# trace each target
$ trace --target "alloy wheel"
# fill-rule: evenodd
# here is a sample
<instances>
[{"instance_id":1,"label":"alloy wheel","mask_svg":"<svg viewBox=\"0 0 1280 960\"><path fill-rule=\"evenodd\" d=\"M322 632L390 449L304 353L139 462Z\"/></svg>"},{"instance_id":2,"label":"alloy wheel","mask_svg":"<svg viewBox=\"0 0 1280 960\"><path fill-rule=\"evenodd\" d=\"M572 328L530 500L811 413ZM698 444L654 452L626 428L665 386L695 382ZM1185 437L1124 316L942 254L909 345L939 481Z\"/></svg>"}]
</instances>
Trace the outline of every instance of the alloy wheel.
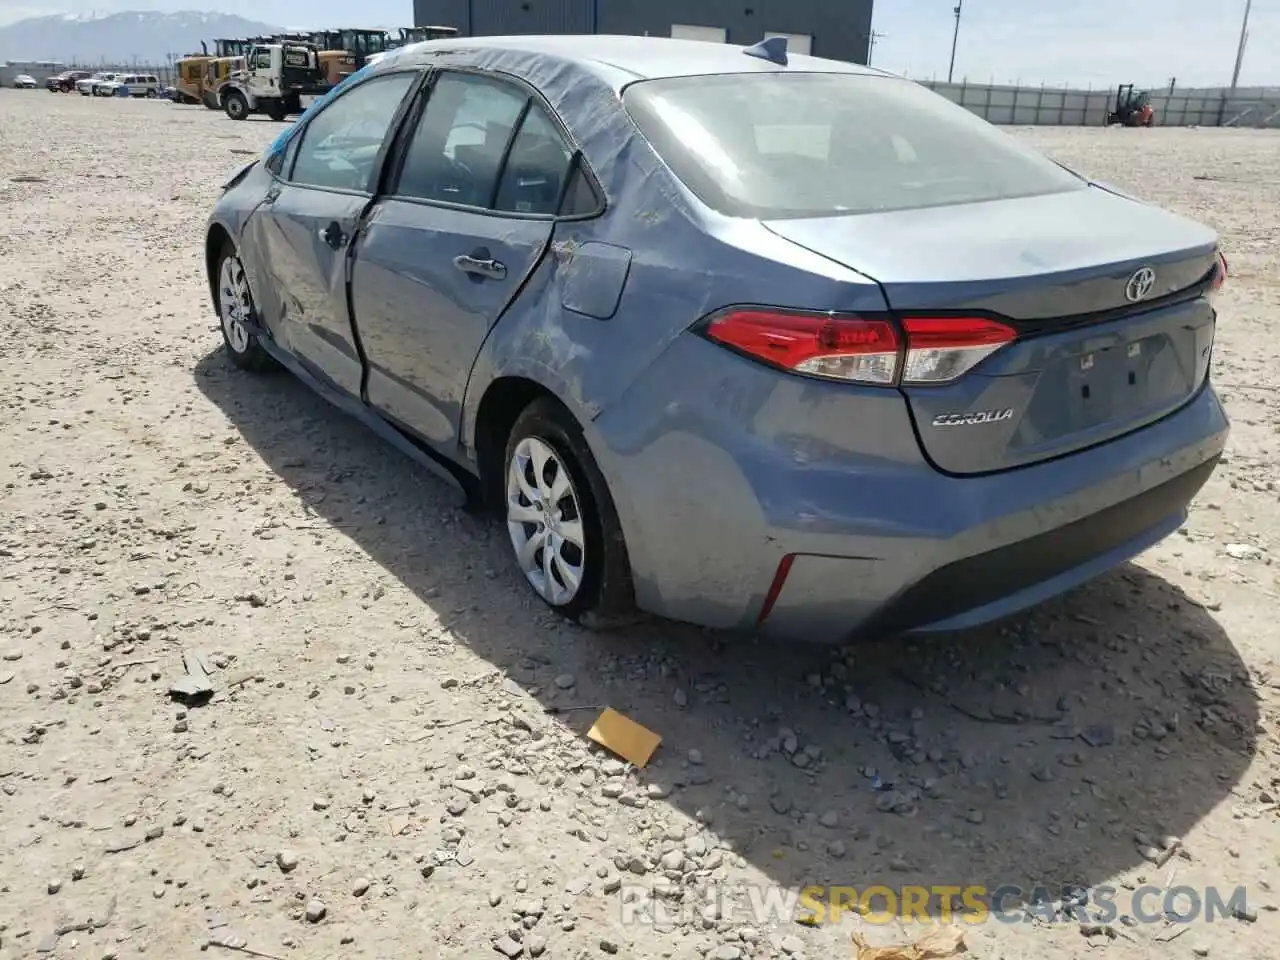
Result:
<instances>
[{"instance_id":1,"label":"alloy wheel","mask_svg":"<svg viewBox=\"0 0 1280 960\"><path fill-rule=\"evenodd\" d=\"M550 445L537 437L530 436L518 441L507 468L507 525L518 564L529 582L540 597L553 606L563 606L573 601L582 584L586 557L584 528L578 495L564 461Z\"/></svg>"},{"instance_id":2,"label":"alloy wheel","mask_svg":"<svg viewBox=\"0 0 1280 960\"><path fill-rule=\"evenodd\" d=\"M250 334L247 326L252 310L252 301L242 265L237 256L232 255L224 258L219 275L219 311L223 332L231 349L238 354L243 354L250 345Z\"/></svg>"}]
</instances>

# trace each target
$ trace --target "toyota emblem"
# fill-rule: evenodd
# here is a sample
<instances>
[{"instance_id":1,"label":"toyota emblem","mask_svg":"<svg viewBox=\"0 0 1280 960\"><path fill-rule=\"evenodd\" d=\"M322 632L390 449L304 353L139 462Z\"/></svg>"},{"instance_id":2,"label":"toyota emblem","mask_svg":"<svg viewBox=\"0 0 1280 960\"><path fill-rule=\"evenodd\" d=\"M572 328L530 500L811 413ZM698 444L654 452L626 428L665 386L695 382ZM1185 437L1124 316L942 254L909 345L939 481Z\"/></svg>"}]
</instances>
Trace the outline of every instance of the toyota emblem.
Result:
<instances>
[{"instance_id":1,"label":"toyota emblem","mask_svg":"<svg viewBox=\"0 0 1280 960\"><path fill-rule=\"evenodd\" d=\"M1125 288L1125 296L1129 302L1138 302L1147 298L1155 286L1156 276L1155 271L1150 267L1143 267L1130 277Z\"/></svg>"}]
</instances>

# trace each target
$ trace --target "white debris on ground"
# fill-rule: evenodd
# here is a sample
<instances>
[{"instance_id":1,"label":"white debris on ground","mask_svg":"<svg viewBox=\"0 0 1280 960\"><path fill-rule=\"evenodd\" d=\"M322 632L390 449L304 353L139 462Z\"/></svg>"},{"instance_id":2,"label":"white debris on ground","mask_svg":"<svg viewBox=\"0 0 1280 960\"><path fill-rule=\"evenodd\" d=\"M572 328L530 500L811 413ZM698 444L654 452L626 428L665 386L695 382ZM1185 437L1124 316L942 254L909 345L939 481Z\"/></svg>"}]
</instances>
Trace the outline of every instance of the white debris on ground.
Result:
<instances>
[{"instance_id":1,"label":"white debris on ground","mask_svg":"<svg viewBox=\"0 0 1280 960\"><path fill-rule=\"evenodd\" d=\"M0 182L0 483L0 957L180 957L247 950L273 957L847 957L853 932L875 947L918 941L919 923L875 923L846 908L835 924L800 925L794 894L803 886L1020 886L1006 920L963 925L973 957L1067 958L1096 946L1122 957L1270 957L1278 928L1276 701L1280 693L1280 585L1272 559L1280 534L1277 456L1280 423L1279 134L1253 131L1046 129L1017 132L1064 162L1218 227L1231 263L1214 366L1235 427L1228 455L1179 534L1103 580L1008 623L956 637L830 652L763 645L658 623L602 638L561 624L522 588L500 527L452 509L440 484L290 379L243 376L222 358L204 274L201 231L219 182L281 129L268 121L235 123L198 107L1 93ZM584 736L605 703L663 737L652 762L637 770ZM1173 923L1162 890L1248 890L1214 922ZM1114 885L1119 914L1093 916L1060 887Z\"/></svg>"}]
</instances>

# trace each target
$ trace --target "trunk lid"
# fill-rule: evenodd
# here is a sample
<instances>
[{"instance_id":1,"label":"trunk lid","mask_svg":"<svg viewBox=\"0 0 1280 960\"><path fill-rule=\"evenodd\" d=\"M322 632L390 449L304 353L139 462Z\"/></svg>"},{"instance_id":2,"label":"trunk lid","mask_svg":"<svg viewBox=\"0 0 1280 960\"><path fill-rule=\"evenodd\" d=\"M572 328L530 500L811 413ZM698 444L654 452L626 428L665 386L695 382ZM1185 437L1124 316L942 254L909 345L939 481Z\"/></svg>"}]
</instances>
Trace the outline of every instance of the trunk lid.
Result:
<instances>
[{"instance_id":1,"label":"trunk lid","mask_svg":"<svg viewBox=\"0 0 1280 960\"><path fill-rule=\"evenodd\" d=\"M1216 265L1217 237L1211 230L1190 220L1093 187L1036 197L865 215L767 221L772 232L878 281L894 313L991 315L1018 329L1019 338L955 381L937 385L903 385L924 452L941 471L960 474L995 472L1066 454L1135 430L1168 414L1194 396L1207 374L1215 317L1207 298L1194 294ZM1149 268L1155 277L1142 284L1134 277Z\"/></svg>"}]
</instances>

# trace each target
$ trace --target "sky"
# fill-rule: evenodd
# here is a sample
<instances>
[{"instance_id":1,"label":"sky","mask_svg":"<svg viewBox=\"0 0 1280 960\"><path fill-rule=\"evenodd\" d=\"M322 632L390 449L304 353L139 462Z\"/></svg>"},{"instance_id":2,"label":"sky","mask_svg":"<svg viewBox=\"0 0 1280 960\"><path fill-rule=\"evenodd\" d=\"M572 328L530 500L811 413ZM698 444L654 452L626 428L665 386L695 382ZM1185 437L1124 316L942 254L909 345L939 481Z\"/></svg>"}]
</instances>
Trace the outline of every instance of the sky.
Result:
<instances>
[{"instance_id":1,"label":"sky","mask_svg":"<svg viewBox=\"0 0 1280 960\"><path fill-rule=\"evenodd\" d=\"M1176 77L1179 86L1224 85L1230 80L1246 0L964 0L954 78L985 82L1110 87L1123 81L1158 88ZM955 0L877 0L873 28L880 35L873 52L873 64L919 79L946 79L953 29ZM0 0L0 25L30 16L83 11L88 7L101 11L202 9L226 12L292 27L335 25L353 20L351 0L209 0L207 6L199 0L93 0L87 5L64 0ZM1249 40L1240 81L1243 86L1280 85L1280 0L1254 0ZM412 0L361 0L359 20L367 25L408 25L412 20ZM646 0L611 0L640 3Z\"/></svg>"}]
</instances>

